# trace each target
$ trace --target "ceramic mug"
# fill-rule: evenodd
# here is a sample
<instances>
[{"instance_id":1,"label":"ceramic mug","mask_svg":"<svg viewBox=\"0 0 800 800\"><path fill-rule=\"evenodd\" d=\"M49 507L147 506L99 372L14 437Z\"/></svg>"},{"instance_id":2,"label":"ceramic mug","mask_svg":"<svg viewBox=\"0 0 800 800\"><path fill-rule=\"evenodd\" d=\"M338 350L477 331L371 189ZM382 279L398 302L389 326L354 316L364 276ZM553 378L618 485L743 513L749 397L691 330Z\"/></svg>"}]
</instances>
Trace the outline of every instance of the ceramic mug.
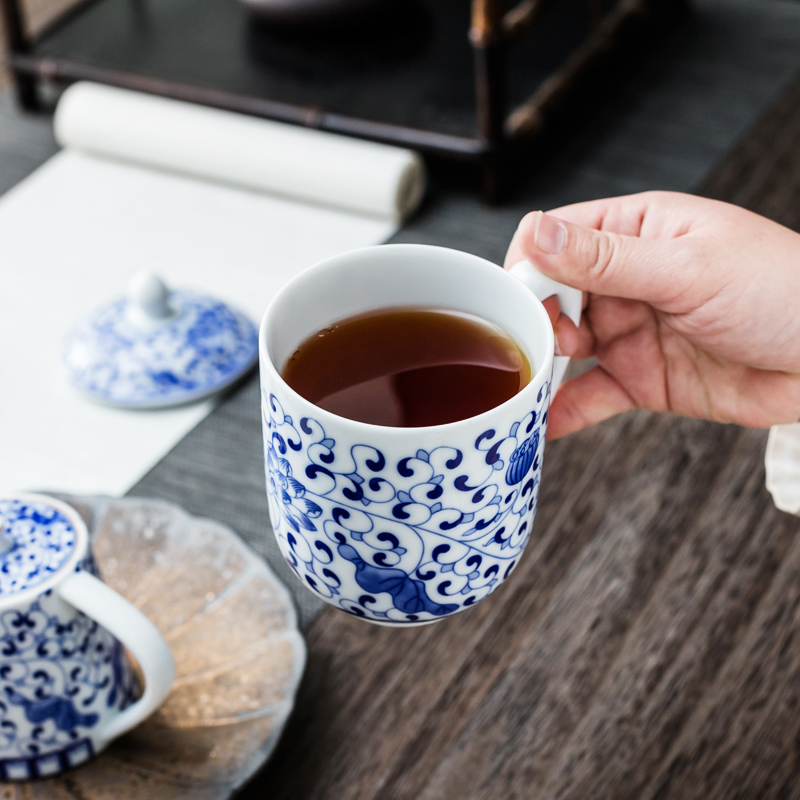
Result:
<instances>
[{"instance_id":1,"label":"ceramic mug","mask_svg":"<svg viewBox=\"0 0 800 800\"><path fill-rule=\"evenodd\" d=\"M17 495L0 499L0 780L20 780L50 776L84 763L114 739L143 721L165 699L174 678L174 661L165 639L144 615L97 577L85 524L75 510L56 499L35 495ZM138 700L138 680L123 647L128 648L138 662L144 681L144 691Z\"/></svg>"},{"instance_id":2,"label":"ceramic mug","mask_svg":"<svg viewBox=\"0 0 800 800\"><path fill-rule=\"evenodd\" d=\"M323 600L365 620L392 626L433 622L472 606L492 593L512 573L530 536L539 489L549 402L565 370L567 358L554 359L554 331L541 301L556 293L566 314L576 323L580 320L581 292L547 279L526 262L507 272L485 260L459 251L422 245L384 245L344 254L311 267L284 286L266 311L260 333L262 417L270 517L281 551L298 578ZM301 341L325 326L354 314L397 306L423 306L467 312L500 325L527 352L536 374L517 395L485 413L450 424L415 428L393 428L351 421L323 410L298 395L280 377L281 368Z\"/></svg>"}]
</instances>

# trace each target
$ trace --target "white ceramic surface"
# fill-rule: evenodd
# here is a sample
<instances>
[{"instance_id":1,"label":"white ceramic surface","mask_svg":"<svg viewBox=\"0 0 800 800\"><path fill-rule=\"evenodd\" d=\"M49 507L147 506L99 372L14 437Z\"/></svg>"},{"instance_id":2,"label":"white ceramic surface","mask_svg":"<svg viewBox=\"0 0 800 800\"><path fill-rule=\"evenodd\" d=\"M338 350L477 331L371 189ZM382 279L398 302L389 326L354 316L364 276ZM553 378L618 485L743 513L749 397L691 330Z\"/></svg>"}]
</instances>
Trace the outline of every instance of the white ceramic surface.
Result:
<instances>
[{"instance_id":1,"label":"white ceramic surface","mask_svg":"<svg viewBox=\"0 0 800 800\"><path fill-rule=\"evenodd\" d=\"M773 426L770 431L765 455L766 485L772 496L776 506L781 510L793 514L800 514L800 423Z\"/></svg>"}]
</instances>

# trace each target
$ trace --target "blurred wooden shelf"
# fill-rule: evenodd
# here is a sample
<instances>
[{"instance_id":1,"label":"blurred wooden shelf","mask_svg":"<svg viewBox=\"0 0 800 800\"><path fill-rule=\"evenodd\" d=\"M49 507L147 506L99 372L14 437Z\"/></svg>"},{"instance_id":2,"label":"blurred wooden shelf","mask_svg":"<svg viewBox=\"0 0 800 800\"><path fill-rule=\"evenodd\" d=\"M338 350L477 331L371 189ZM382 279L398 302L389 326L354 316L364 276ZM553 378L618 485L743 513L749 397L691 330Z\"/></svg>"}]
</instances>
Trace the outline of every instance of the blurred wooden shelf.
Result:
<instances>
[{"instance_id":1,"label":"blurred wooden shelf","mask_svg":"<svg viewBox=\"0 0 800 800\"><path fill-rule=\"evenodd\" d=\"M255 20L234 0L88 0L62 15L37 36L28 35L20 0L0 0L5 19L10 61L21 105L30 109L39 105L38 82L89 80L352 136L411 147L426 152L478 161L485 167L484 192L488 200L496 194L496 170L505 152L517 142L533 138L572 94L597 73L598 65L643 30L655 31L683 0L525 0L510 10L499 0L429 0L384 0L380 17L323 29L275 27Z\"/></svg>"}]
</instances>

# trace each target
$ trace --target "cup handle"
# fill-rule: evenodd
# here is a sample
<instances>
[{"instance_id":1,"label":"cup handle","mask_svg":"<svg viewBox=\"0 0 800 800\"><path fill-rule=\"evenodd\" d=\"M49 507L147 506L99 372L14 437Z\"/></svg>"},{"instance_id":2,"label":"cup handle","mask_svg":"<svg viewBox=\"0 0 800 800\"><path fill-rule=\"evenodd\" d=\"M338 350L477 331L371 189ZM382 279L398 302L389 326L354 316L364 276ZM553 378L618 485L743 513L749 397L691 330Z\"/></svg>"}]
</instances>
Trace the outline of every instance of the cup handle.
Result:
<instances>
[{"instance_id":1,"label":"cup handle","mask_svg":"<svg viewBox=\"0 0 800 800\"><path fill-rule=\"evenodd\" d=\"M55 589L62 599L97 622L129 649L139 664L144 676L145 686L142 697L115 717L101 733L109 741L132 729L146 718L158 707L168 694L175 676L175 664L170 648L162 635L148 618L127 600L90 573L83 571L74 573Z\"/></svg>"},{"instance_id":2,"label":"cup handle","mask_svg":"<svg viewBox=\"0 0 800 800\"><path fill-rule=\"evenodd\" d=\"M519 280L542 301L554 295L558 297L562 311L577 327L580 323L582 307L582 291L562 284L542 274L529 261L521 261L510 269L510 274ZM563 356L554 356L552 383L552 395L554 396L560 386L569 361L569 357Z\"/></svg>"}]
</instances>

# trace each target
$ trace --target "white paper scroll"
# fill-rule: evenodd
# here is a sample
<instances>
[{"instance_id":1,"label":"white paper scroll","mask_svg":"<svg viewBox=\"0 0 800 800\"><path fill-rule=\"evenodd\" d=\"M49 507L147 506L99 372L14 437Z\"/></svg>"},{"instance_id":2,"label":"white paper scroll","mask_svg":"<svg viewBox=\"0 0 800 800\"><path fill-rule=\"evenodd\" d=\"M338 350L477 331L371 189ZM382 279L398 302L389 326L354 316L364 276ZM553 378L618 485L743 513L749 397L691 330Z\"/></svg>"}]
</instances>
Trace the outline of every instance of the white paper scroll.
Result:
<instances>
[{"instance_id":1,"label":"white paper scroll","mask_svg":"<svg viewBox=\"0 0 800 800\"><path fill-rule=\"evenodd\" d=\"M55 118L55 133L59 143L72 149L219 182L390 219L402 219L416 209L425 191L425 172L422 160L412 151L250 117L186 103L90 83L78 83L67 89L59 103Z\"/></svg>"},{"instance_id":2,"label":"white paper scroll","mask_svg":"<svg viewBox=\"0 0 800 800\"><path fill-rule=\"evenodd\" d=\"M277 136L270 124L96 87L76 87L68 92L58 113L59 135L68 146L0 200L0 493L28 489L117 495L125 492L211 410L211 403L155 412L132 412L103 407L81 398L67 383L59 369L64 335L94 308L124 293L131 276L143 267L160 273L169 284L213 294L248 313L257 322L278 288L305 267L340 252L385 241L398 226L389 216L375 216L377 208L390 213L404 169L415 157L356 142L324 144L316 133L302 146L308 132L294 129L301 137L284 149L281 177L287 194L294 185L310 196L314 169L324 172L313 204L254 190L254 181L240 188L250 169L266 186L268 162L275 162L274 154L257 157ZM386 173L345 177L325 157L333 153ZM338 173L350 207L358 203L370 209L369 214L319 204L334 199ZM285 167L292 159L301 166L296 183ZM191 118L204 130L190 136ZM197 178L205 163L210 181ZM171 156L179 162L173 169L167 162Z\"/></svg>"}]
</instances>

